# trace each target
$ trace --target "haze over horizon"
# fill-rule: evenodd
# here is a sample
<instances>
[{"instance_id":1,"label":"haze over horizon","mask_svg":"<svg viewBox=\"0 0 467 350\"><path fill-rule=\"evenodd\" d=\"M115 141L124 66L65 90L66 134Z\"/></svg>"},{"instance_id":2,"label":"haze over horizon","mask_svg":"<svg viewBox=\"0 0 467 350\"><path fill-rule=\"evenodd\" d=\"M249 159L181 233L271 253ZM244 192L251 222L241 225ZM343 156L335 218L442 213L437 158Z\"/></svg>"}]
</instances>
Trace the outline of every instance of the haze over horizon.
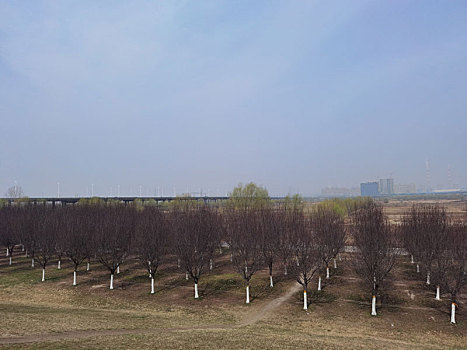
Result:
<instances>
[{"instance_id":1,"label":"haze over horizon","mask_svg":"<svg viewBox=\"0 0 467 350\"><path fill-rule=\"evenodd\" d=\"M430 161L432 186L467 183L467 1L409 1L376 2L372 1L282 1L121 2L101 1L23 1L0 3L0 198L16 180L28 196L57 195L57 181L62 196L89 195L93 183L95 195L116 195L118 184L122 195L142 194L200 192L224 195L239 183L255 182L266 187L272 196L299 192L305 195L317 194L324 186L353 187L363 182L393 176L395 183L426 185L425 160Z\"/></svg>"}]
</instances>

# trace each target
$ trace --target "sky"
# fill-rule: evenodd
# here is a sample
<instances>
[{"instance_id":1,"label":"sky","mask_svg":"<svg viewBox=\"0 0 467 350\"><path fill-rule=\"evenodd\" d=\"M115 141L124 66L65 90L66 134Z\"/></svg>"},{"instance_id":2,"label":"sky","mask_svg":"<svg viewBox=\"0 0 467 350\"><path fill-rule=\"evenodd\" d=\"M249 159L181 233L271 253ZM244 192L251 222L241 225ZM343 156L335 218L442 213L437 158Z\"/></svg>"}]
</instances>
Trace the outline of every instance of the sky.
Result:
<instances>
[{"instance_id":1,"label":"sky","mask_svg":"<svg viewBox=\"0 0 467 350\"><path fill-rule=\"evenodd\" d=\"M392 177L396 183L426 185L426 160L430 164L431 187L467 186L467 1L215 1L79 1L1 1L0 11L0 195L16 182L28 196L56 196L60 182L60 196L107 195L168 195L199 192L223 196L240 183L254 182L267 188L272 196L298 192L306 196L320 193L322 187L356 187L362 182Z\"/></svg>"}]
</instances>

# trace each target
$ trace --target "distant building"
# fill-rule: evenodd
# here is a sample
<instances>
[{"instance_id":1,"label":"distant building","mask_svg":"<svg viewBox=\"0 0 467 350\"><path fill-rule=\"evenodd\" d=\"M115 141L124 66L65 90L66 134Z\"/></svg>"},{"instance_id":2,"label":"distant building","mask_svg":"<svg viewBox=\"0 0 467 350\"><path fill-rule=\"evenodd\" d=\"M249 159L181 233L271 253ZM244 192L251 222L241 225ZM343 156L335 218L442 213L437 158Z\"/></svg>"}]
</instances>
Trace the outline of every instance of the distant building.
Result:
<instances>
[{"instance_id":1,"label":"distant building","mask_svg":"<svg viewBox=\"0 0 467 350\"><path fill-rule=\"evenodd\" d=\"M391 178L387 178L389 179L380 179L379 182L379 189L378 187L379 194L384 195L389 195L394 194L394 180Z\"/></svg>"},{"instance_id":2,"label":"distant building","mask_svg":"<svg viewBox=\"0 0 467 350\"><path fill-rule=\"evenodd\" d=\"M379 183L377 182L368 182L366 183L361 183L360 186L360 190L361 196L374 197L379 196Z\"/></svg>"},{"instance_id":3,"label":"distant building","mask_svg":"<svg viewBox=\"0 0 467 350\"><path fill-rule=\"evenodd\" d=\"M403 194L412 193L416 193L416 185L413 183L409 183L411 184L398 184L394 185L394 192L397 194Z\"/></svg>"}]
</instances>

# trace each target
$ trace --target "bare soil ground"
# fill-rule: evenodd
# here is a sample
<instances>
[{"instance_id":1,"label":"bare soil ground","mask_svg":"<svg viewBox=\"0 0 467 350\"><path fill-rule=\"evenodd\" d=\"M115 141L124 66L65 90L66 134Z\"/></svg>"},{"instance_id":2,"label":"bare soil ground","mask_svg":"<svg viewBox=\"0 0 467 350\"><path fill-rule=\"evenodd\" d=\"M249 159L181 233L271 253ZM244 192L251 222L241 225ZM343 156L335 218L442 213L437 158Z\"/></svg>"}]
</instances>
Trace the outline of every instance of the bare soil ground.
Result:
<instances>
[{"instance_id":1,"label":"bare soil ground","mask_svg":"<svg viewBox=\"0 0 467 350\"><path fill-rule=\"evenodd\" d=\"M227 253L217 259L215 269L200 278L201 300L193 300L193 281L186 281L183 272L175 267L175 261L162 267L156 279L156 295L149 294L150 284L146 272L130 260L123 265L120 273L115 278L115 290L109 291L109 274L93 260L90 273L82 266L78 276L78 286L72 287L72 267L64 260L61 270L57 270L55 261L46 270L47 281L41 284L41 268L31 269L29 258L15 256L13 266L8 266L6 256L0 259L0 347L40 349L72 348L81 349L95 348L100 349L151 348L177 349L215 348L220 349L287 349L291 348L354 349L360 348L381 349L419 349L467 348L467 293L464 289L460 295L456 326L449 323L449 296L444 294L440 302L434 301L434 289L426 286L406 257L401 257L393 273L394 283L387 291L382 304L378 302L378 317L370 317L370 295L362 286L345 254L329 280L324 279L323 292L316 291L316 279L311 288L311 304L308 311L303 310L302 291L292 276L283 276L280 267L276 267L274 288L270 288L266 270L256 274L251 281L252 303L245 305L244 284L231 267ZM388 203L387 214L396 216L408 207L392 206Z\"/></svg>"}]
</instances>

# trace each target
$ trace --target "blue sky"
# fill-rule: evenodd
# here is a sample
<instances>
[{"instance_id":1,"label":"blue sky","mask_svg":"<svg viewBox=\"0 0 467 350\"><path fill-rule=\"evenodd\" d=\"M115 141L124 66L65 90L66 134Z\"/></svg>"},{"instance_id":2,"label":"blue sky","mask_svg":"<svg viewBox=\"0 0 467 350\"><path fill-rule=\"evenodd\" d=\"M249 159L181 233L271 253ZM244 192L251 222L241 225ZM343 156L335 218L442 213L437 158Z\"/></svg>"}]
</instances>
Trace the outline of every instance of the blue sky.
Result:
<instances>
[{"instance_id":1,"label":"blue sky","mask_svg":"<svg viewBox=\"0 0 467 350\"><path fill-rule=\"evenodd\" d=\"M16 179L28 195L56 195L58 181L63 195L85 195L94 183L94 194L116 194L118 183L122 195L138 194L140 185L144 194L183 192L202 190L211 194L225 194L240 182L253 181L266 186L274 196L296 191L306 195L317 193L325 186L358 186L360 182L391 176L399 183L425 184L425 160L430 160L432 185L448 186L448 165L452 173L452 183L467 185L467 1L217 1L98 1L28 1L0 2L0 193L4 192Z\"/></svg>"}]
</instances>

